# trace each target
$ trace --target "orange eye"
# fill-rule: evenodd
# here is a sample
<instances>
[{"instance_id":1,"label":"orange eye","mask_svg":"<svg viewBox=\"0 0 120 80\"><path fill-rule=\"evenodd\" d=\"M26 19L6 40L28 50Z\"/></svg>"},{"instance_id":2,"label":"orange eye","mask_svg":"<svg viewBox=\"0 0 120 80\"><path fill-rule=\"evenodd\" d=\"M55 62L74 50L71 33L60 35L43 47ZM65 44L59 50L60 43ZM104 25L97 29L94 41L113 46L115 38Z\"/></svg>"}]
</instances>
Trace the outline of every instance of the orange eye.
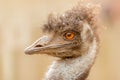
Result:
<instances>
[{"instance_id":1,"label":"orange eye","mask_svg":"<svg viewBox=\"0 0 120 80\"><path fill-rule=\"evenodd\" d=\"M68 40L72 40L73 39L75 35L74 32L70 32L65 34L65 38Z\"/></svg>"}]
</instances>

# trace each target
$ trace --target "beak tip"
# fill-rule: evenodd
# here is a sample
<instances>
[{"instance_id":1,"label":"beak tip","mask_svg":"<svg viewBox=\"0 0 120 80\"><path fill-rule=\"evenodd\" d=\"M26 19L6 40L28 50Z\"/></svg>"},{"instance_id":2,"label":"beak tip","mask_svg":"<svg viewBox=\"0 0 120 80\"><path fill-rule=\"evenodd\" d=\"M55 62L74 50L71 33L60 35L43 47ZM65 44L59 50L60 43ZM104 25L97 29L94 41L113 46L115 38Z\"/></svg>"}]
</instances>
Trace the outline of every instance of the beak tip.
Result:
<instances>
[{"instance_id":1,"label":"beak tip","mask_svg":"<svg viewBox=\"0 0 120 80\"><path fill-rule=\"evenodd\" d=\"M24 52L25 54L30 55L34 54L36 51L34 48L28 47L24 50Z\"/></svg>"},{"instance_id":2,"label":"beak tip","mask_svg":"<svg viewBox=\"0 0 120 80\"><path fill-rule=\"evenodd\" d=\"M25 48L24 53L26 54L30 54L30 52L28 48Z\"/></svg>"}]
</instances>

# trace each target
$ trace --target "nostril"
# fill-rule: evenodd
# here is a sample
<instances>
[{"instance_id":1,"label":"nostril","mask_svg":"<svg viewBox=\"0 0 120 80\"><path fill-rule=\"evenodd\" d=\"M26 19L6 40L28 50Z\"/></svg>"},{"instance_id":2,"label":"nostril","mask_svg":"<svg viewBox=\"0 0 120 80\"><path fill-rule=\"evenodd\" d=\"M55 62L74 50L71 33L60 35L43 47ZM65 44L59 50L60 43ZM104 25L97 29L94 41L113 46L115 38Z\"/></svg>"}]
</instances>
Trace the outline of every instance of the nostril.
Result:
<instances>
[{"instance_id":1,"label":"nostril","mask_svg":"<svg viewBox=\"0 0 120 80\"><path fill-rule=\"evenodd\" d=\"M34 47L42 47L42 45L37 45Z\"/></svg>"}]
</instances>

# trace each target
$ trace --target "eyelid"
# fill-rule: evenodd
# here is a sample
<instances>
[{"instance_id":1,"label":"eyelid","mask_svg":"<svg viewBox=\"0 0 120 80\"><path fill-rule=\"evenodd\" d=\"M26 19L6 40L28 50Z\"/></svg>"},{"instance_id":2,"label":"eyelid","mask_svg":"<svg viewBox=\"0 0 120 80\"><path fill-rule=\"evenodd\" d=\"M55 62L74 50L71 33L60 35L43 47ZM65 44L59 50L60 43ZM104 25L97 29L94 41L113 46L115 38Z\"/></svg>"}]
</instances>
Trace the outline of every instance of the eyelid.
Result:
<instances>
[{"instance_id":1,"label":"eyelid","mask_svg":"<svg viewBox=\"0 0 120 80\"><path fill-rule=\"evenodd\" d=\"M75 36L75 37L79 35L80 35L80 31L78 30L79 31L75 30L74 30L68 29L70 30L66 30L62 31L60 35L65 39L64 35L65 37L65 33L70 32L74 32Z\"/></svg>"}]
</instances>

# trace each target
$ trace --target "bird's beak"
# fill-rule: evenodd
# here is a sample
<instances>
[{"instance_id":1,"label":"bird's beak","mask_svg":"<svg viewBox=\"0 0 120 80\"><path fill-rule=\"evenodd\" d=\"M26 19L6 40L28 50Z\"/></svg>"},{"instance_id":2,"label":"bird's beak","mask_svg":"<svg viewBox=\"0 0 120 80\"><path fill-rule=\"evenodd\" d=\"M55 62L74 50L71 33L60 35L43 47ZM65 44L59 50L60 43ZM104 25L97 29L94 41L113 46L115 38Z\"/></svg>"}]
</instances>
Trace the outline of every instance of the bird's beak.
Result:
<instances>
[{"instance_id":1,"label":"bird's beak","mask_svg":"<svg viewBox=\"0 0 120 80\"><path fill-rule=\"evenodd\" d=\"M37 40L31 45L25 49L25 53L28 54L32 54L36 53L40 51L42 51L47 48L46 45L47 44L49 43L50 39L50 37L46 36L44 36L42 37Z\"/></svg>"},{"instance_id":2,"label":"bird's beak","mask_svg":"<svg viewBox=\"0 0 120 80\"><path fill-rule=\"evenodd\" d=\"M44 36L40 38L31 45L25 49L25 54L30 54L28 55L35 54L50 54L50 52L53 52L57 50L58 52L58 49L63 48L66 46L69 46L69 44L62 44L57 41L56 43L51 42L52 38L48 36Z\"/></svg>"}]
</instances>

